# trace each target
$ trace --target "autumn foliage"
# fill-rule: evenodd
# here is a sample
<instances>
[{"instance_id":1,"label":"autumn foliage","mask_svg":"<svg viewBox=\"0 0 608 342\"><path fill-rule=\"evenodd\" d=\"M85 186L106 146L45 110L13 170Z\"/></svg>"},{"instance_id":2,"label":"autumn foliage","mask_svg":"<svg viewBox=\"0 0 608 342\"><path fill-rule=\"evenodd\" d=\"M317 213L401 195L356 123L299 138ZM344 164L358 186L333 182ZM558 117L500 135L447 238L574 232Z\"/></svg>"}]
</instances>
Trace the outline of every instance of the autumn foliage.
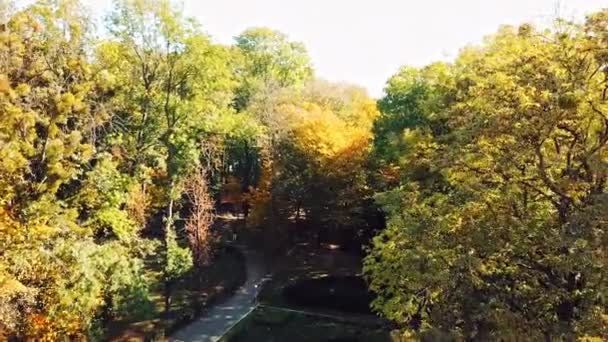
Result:
<instances>
[{"instance_id":1,"label":"autumn foliage","mask_svg":"<svg viewBox=\"0 0 608 342\"><path fill-rule=\"evenodd\" d=\"M246 217L241 227L268 252L280 254L298 242L331 242L365 256L363 273L375 297L371 309L394 323L396 340L545 341L608 340L608 225L608 10L592 13L582 22L558 21L554 28L541 30L530 25L502 28L479 46L465 47L455 60L417 68L405 66L387 81L384 96L377 101L357 86L317 79L305 46L282 33L268 28L249 28L236 37L232 46L215 43L196 22L169 0L115 0L101 38L78 0L40 0L23 7L0 4L0 46L0 340L105 340L108 328L118 321L170 318L176 291L194 273L213 261L215 247L226 242L212 228L216 207L229 202ZM164 298L164 307L157 305L153 291Z\"/></svg>"},{"instance_id":2,"label":"autumn foliage","mask_svg":"<svg viewBox=\"0 0 608 342\"><path fill-rule=\"evenodd\" d=\"M379 293L373 308L401 325L403 338L489 340L575 340L581 338L604 340L608 335L605 276L607 231L608 100L607 96L606 43L608 11L590 15L584 24L560 22L554 31L538 31L530 25L503 28L481 46L464 49L454 63L431 65L420 69L404 68L388 82L387 96L379 102L385 114L377 123L376 162L385 168L399 167L401 171L398 187L391 178L382 184L388 189L376 197L388 215L388 228L374 239L364 267L372 290Z\"/></svg>"},{"instance_id":3,"label":"autumn foliage","mask_svg":"<svg viewBox=\"0 0 608 342\"><path fill-rule=\"evenodd\" d=\"M207 171L203 168L199 166L190 176L186 181L186 190L185 192L190 204L190 212L185 224L185 228L188 236L188 240L192 251L194 264L199 267L205 265L210 261L211 253L211 249L216 239L211 229L214 219L214 202L210 195L207 183L208 182Z\"/></svg>"}]
</instances>

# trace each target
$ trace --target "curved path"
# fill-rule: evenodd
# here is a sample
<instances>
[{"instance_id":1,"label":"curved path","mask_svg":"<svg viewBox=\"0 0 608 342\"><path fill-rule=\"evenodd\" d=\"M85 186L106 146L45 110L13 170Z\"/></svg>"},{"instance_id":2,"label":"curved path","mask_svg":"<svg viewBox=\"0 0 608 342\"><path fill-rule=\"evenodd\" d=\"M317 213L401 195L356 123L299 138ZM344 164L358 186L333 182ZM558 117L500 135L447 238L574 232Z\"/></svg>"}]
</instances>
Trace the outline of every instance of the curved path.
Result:
<instances>
[{"instance_id":1,"label":"curved path","mask_svg":"<svg viewBox=\"0 0 608 342\"><path fill-rule=\"evenodd\" d=\"M169 339L170 341L191 342L202 342L217 341L233 326L241 319L251 312L256 307L256 299L259 288L257 285L261 283L266 275L266 269L264 260L259 254L255 252L242 247L238 246L239 250L245 255L246 264L247 280L243 286L229 299L212 307L203 316L187 326L174 333Z\"/></svg>"}]
</instances>

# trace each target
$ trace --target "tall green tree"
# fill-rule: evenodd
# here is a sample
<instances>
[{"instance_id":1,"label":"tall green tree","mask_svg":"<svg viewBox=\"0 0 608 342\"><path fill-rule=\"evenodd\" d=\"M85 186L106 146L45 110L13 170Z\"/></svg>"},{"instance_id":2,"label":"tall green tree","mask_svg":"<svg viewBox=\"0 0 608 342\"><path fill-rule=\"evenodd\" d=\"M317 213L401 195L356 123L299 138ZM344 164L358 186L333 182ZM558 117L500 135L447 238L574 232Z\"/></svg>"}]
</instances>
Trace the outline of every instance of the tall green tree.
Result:
<instances>
[{"instance_id":1,"label":"tall green tree","mask_svg":"<svg viewBox=\"0 0 608 342\"><path fill-rule=\"evenodd\" d=\"M237 71L240 77L242 84L236 93L235 106L238 110L245 109L253 97L260 93L271 93L277 89L302 86L313 77L313 70L310 58L304 45L299 42L289 41L287 36L281 32L261 27L247 29L235 38L237 51L241 53L241 64Z\"/></svg>"},{"instance_id":2,"label":"tall green tree","mask_svg":"<svg viewBox=\"0 0 608 342\"><path fill-rule=\"evenodd\" d=\"M234 134L236 127L233 123L235 114L230 106L236 81L233 71L233 55L228 48L213 44L193 19L185 17L176 5L167 0L151 1L124 0L115 2L114 10L108 17L108 30L114 39L103 43L98 50L98 59L115 77L115 89L120 93L114 99L116 113L113 132L107 140L111 150L122 159L124 169L139 180L143 186L151 182L155 196L153 202L157 209L164 211L164 269L166 309L170 307L171 289L174 283L192 263L191 259L184 258L187 252L177 245L177 237L183 234L176 234L179 206L184 193L184 182L189 173L206 158L212 159L217 156L207 156L210 137L221 136L219 143L223 145L227 134Z\"/></svg>"},{"instance_id":3,"label":"tall green tree","mask_svg":"<svg viewBox=\"0 0 608 342\"><path fill-rule=\"evenodd\" d=\"M453 82L450 66L444 63L436 63L419 69L408 67L404 67L395 75L390 78L385 88L386 95L377 102L382 115L374 123L375 146L380 154L386 154L385 159L390 162L396 162L399 156L395 154L402 150L404 146L400 146L399 141L404 130L429 126L433 119L438 120L445 112L449 104L448 100L451 86Z\"/></svg>"},{"instance_id":4,"label":"tall green tree","mask_svg":"<svg viewBox=\"0 0 608 342\"><path fill-rule=\"evenodd\" d=\"M233 103L234 108L257 124L255 135L239 141L231 146L229 159L233 160L244 190L249 193L251 189L267 181L274 176L262 173L271 171L269 166L279 153L279 141L290 131L289 114L280 108L290 101L289 97L300 91L313 75L313 70L309 56L303 44L299 42L290 41L286 35L280 32L266 28L250 28L235 37L235 51L239 59L235 72L239 81ZM273 221L278 214L275 209L279 207L274 202L275 196L260 196L259 193L253 197L266 198L270 201L261 206L270 208L271 215L254 215L258 217L271 218L270 226L278 226ZM244 204L249 207L249 203Z\"/></svg>"},{"instance_id":5,"label":"tall green tree","mask_svg":"<svg viewBox=\"0 0 608 342\"><path fill-rule=\"evenodd\" d=\"M365 264L371 287L379 295L373 306L389 318L401 323L408 334L438 338L438 334L477 340L525 339L568 340L587 336L606 337L605 231L608 152L608 126L606 101L605 46L600 41L605 35L605 11L589 17L585 25L567 24L568 30L539 32L529 25L503 29L483 46L464 50L451 68L455 92L453 101L447 109L449 133L442 135L418 136L411 147L414 153L404 153L405 163L425 161L445 185L435 189L423 178L405 177L397 188L378 196L389 216L388 229L375 239Z\"/></svg>"}]
</instances>

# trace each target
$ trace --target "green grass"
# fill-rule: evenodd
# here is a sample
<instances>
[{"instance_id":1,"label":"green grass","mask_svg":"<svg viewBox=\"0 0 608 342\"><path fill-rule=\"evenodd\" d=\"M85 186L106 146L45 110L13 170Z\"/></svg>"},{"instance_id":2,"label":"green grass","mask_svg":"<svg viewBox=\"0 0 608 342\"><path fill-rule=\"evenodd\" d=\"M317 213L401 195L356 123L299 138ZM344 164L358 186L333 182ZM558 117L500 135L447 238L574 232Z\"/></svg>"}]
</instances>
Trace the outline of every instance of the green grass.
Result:
<instances>
[{"instance_id":1,"label":"green grass","mask_svg":"<svg viewBox=\"0 0 608 342\"><path fill-rule=\"evenodd\" d=\"M287 341L292 342L307 341L314 342L319 341L368 342L390 341L388 329L384 325L385 321L371 314L354 314L326 308L298 306L287 301L283 294L285 287L305 279L318 278L328 276L355 276L361 274L361 258L350 254L335 250L318 249L311 246L299 246L291 251L287 257L283 257L276 269L271 280L265 283L259 298L261 306L229 332L227 337L222 341L227 342ZM302 313L292 312L284 309L290 309L306 312Z\"/></svg>"},{"instance_id":2,"label":"green grass","mask_svg":"<svg viewBox=\"0 0 608 342\"><path fill-rule=\"evenodd\" d=\"M386 342L391 340L388 331L381 327L370 325L364 325L340 319L304 313L300 313L283 310L278 308L260 307L239 323L225 336L219 341L224 342L321 342L325 341L358 342Z\"/></svg>"},{"instance_id":3,"label":"green grass","mask_svg":"<svg viewBox=\"0 0 608 342\"><path fill-rule=\"evenodd\" d=\"M281 264L277 265L277 269L273 274L271 280L265 283L259 297L260 303L271 306L297 309L301 309L305 311L313 311L326 314L343 315L343 313L338 311L326 309L316 309L294 305L286 300L283 294L285 287L296 283L301 280L329 276L353 276L360 275L361 271L361 262L360 257L355 256L339 251L320 250L312 247L305 246L301 246L292 250L288 256L281 259ZM375 316L369 317L364 317L370 315L353 315L362 318L375 319Z\"/></svg>"},{"instance_id":4,"label":"green grass","mask_svg":"<svg viewBox=\"0 0 608 342\"><path fill-rule=\"evenodd\" d=\"M189 275L175 285L171 309L167 316L164 311L163 285L160 278L160 273L154 263L150 263L146 273L149 280L151 293L150 298L154 305L154 311L150 317L131 317L112 322L107 328L107 340L116 341L142 341L152 339L161 339L176 329L188 323L200 315L206 307L231 294L245 282L246 278L245 260L239 252L232 250L219 253L216 259L209 265L200 271L201 277Z\"/></svg>"}]
</instances>

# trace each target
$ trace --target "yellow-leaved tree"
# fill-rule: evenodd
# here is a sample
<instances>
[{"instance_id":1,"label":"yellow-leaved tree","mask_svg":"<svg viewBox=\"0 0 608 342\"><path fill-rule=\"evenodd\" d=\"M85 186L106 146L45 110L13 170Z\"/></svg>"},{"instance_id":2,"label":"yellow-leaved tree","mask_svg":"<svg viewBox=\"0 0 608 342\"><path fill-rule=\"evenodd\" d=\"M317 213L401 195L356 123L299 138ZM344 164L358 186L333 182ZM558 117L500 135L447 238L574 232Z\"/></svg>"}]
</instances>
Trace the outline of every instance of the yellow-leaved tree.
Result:
<instances>
[{"instance_id":1,"label":"yellow-leaved tree","mask_svg":"<svg viewBox=\"0 0 608 342\"><path fill-rule=\"evenodd\" d=\"M607 10L589 16L585 24L561 23L555 31L538 31L530 25L503 28L482 46L463 50L455 63L445 68L415 72L405 70L390 81L384 104L387 116L382 127L400 137L401 160L393 158L404 171L399 185L376 197L390 217L387 229L375 239L364 266L372 288L378 295L373 308L400 324L406 338L494 340L571 340L593 336L604 340L608 335L606 312L606 279L608 191L608 81ZM408 126L391 125L390 119L401 115L409 119ZM399 152L388 140L381 140L385 152Z\"/></svg>"}]
</instances>

